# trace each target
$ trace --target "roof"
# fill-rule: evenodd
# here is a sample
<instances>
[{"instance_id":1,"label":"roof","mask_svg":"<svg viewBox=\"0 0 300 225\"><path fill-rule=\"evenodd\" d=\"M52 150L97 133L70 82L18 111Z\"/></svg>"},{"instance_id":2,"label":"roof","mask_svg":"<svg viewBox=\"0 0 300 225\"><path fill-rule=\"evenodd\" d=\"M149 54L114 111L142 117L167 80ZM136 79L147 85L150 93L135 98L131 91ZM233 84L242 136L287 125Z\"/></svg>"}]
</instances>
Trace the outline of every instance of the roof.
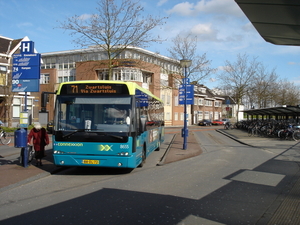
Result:
<instances>
[{"instance_id":1,"label":"roof","mask_svg":"<svg viewBox=\"0 0 300 225\"><path fill-rule=\"evenodd\" d=\"M9 50L10 43L12 42L12 39L7 38L3 37L0 37L0 53L4 54L8 54Z\"/></svg>"},{"instance_id":2,"label":"roof","mask_svg":"<svg viewBox=\"0 0 300 225\"><path fill-rule=\"evenodd\" d=\"M261 36L268 42L278 45L283 45L300 46L300 40L300 1L290 0L235 0L244 13L248 18Z\"/></svg>"},{"instance_id":3,"label":"roof","mask_svg":"<svg viewBox=\"0 0 300 225\"><path fill-rule=\"evenodd\" d=\"M244 112L248 114L249 115L261 115L282 116L299 116L300 114L300 106L284 106L280 107L267 108L255 109L251 109L241 111Z\"/></svg>"}]
</instances>

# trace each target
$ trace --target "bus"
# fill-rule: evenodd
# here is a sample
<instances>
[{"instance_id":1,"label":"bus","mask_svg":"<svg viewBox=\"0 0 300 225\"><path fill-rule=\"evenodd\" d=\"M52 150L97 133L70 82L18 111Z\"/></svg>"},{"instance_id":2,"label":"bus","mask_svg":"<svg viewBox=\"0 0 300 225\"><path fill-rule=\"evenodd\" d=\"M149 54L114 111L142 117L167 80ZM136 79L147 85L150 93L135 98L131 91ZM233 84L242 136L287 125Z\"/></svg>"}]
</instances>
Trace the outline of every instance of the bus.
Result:
<instances>
[{"instance_id":1,"label":"bus","mask_svg":"<svg viewBox=\"0 0 300 225\"><path fill-rule=\"evenodd\" d=\"M100 167L131 168L142 167L147 157L154 151L159 149L161 144L164 140L164 106L162 100L155 96L148 90L141 87L133 82L89 80L90 81L81 81L65 82L60 84L56 93L53 127L53 152L54 164L58 166L89 166Z\"/></svg>"}]
</instances>

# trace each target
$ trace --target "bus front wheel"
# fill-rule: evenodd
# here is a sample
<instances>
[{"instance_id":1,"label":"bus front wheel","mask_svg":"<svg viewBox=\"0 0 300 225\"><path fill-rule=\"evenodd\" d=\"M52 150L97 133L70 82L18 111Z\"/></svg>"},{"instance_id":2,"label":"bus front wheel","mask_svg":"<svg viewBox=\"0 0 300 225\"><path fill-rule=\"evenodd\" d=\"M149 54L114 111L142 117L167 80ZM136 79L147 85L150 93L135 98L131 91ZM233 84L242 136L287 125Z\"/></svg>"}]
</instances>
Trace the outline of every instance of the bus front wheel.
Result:
<instances>
[{"instance_id":1,"label":"bus front wheel","mask_svg":"<svg viewBox=\"0 0 300 225\"><path fill-rule=\"evenodd\" d=\"M145 163L146 159L146 150L145 145L142 152L142 160L138 167L143 167Z\"/></svg>"}]
</instances>

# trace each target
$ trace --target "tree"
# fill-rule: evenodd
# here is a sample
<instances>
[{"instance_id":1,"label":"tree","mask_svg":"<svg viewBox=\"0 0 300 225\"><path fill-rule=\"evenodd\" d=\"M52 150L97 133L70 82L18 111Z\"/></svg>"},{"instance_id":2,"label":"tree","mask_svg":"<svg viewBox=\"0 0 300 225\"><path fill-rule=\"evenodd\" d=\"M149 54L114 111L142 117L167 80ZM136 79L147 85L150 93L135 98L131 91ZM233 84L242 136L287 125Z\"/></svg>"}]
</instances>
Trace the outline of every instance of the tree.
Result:
<instances>
[{"instance_id":1,"label":"tree","mask_svg":"<svg viewBox=\"0 0 300 225\"><path fill-rule=\"evenodd\" d=\"M150 15L146 16L141 15L144 9L139 3L139 0L122 0L116 4L115 0L99 0L98 5L96 9L97 13L89 16L80 16L76 15L67 19L67 21L61 23L60 28L70 31L72 36L76 39L72 41L82 47L93 46L96 48L102 48L107 53L109 73L109 80L112 76L113 60L117 58L120 53L130 46L143 47L154 42L161 42L162 40L159 36L155 37L149 32L155 28L163 24L166 18L154 17Z\"/></svg>"},{"instance_id":2,"label":"tree","mask_svg":"<svg viewBox=\"0 0 300 225\"><path fill-rule=\"evenodd\" d=\"M187 77L194 83L199 83L210 76L212 73L216 71L216 69L210 67L211 61L206 58L206 54L205 53L201 55L197 55L197 38L196 36L192 37L191 34L186 35L188 36L183 37L179 35L178 35L172 40L173 44L174 45L170 48L168 50L172 58L179 60L183 59L187 59L192 61L192 65L188 68Z\"/></svg>"},{"instance_id":3,"label":"tree","mask_svg":"<svg viewBox=\"0 0 300 225\"><path fill-rule=\"evenodd\" d=\"M277 88L275 93L274 91L274 99L275 103L277 106L288 105L292 105L294 106L299 105L300 99L299 94L300 96L300 90L299 86L294 85L294 83L289 82L285 79L286 80L279 80Z\"/></svg>"},{"instance_id":4,"label":"tree","mask_svg":"<svg viewBox=\"0 0 300 225\"><path fill-rule=\"evenodd\" d=\"M261 63L257 62L257 58L250 60L248 55L245 54L243 55L238 54L236 62L225 61L225 65L222 72L218 76L219 79L223 84L226 89L232 90L233 97L236 101L238 105L237 113L236 117L238 121L238 112L240 108L241 102L242 104L242 99L246 94L250 87L252 82L254 81L257 74L257 70L258 70Z\"/></svg>"},{"instance_id":5,"label":"tree","mask_svg":"<svg viewBox=\"0 0 300 225\"><path fill-rule=\"evenodd\" d=\"M10 127L12 126L12 117L13 119L12 113L11 106L13 102L14 96L14 92L10 91L12 90L12 79L9 79L10 77L6 75L1 79L1 83L4 85L0 88L0 93L4 94L2 98L0 98L0 118L2 118L2 122L7 122L9 128Z\"/></svg>"},{"instance_id":6,"label":"tree","mask_svg":"<svg viewBox=\"0 0 300 225\"><path fill-rule=\"evenodd\" d=\"M276 81L277 83L278 76L275 71L275 69L274 69L270 72L267 71L265 67L261 63L258 69L257 73L252 82L248 92L249 93L249 97L251 100L251 95L254 99L254 102L257 107L258 108L262 108L271 107L271 104L273 100L274 92L274 87L276 87L277 86Z\"/></svg>"}]
</instances>

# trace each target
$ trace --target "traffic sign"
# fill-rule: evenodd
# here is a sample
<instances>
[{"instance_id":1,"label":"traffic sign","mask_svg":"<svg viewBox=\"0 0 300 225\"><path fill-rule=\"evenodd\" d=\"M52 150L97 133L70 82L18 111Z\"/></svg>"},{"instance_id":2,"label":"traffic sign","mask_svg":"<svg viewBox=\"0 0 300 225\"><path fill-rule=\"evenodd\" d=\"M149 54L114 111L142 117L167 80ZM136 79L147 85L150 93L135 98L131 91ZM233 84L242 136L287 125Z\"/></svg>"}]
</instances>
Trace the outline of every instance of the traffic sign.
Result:
<instances>
[{"instance_id":1,"label":"traffic sign","mask_svg":"<svg viewBox=\"0 0 300 225\"><path fill-rule=\"evenodd\" d=\"M22 41L21 44L21 53L34 53L34 42L32 41Z\"/></svg>"},{"instance_id":2,"label":"traffic sign","mask_svg":"<svg viewBox=\"0 0 300 225\"><path fill-rule=\"evenodd\" d=\"M12 79L14 80L19 79L40 79L40 67L32 67L26 66L28 67L13 67Z\"/></svg>"},{"instance_id":3,"label":"traffic sign","mask_svg":"<svg viewBox=\"0 0 300 225\"><path fill-rule=\"evenodd\" d=\"M13 67L12 78L13 80L18 79L40 79L40 54L36 53L37 54L17 54L13 55Z\"/></svg>"},{"instance_id":4,"label":"traffic sign","mask_svg":"<svg viewBox=\"0 0 300 225\"><path fill-rule=\"evenodd\" d=\"M182 83L185 84L189 84L190 83L190 79L188 78L182 78Z\"/></svg>"},{"instance_id":5,"label":"traffic sign","mask_svg":"<svg viewBox=\"0 0 300 225\"><path fill-rule=\"evenodd\" d=\"M39 79L22 79L18 80L12 80L12 92L39 92L39 87L40 87L39 83Z\"/></svg>"},{"instance_id":6,"label":"traffic sign","mask_svg":"<svg viewBox=\"0 0 300 225\"><path fill-rule=\"evenodd\" d=\"M21 44L21 54L14 54L13 57L12 80L12 92L39 92L40 67L41 55L38 53L34 53L34 42L30 41L22 41ZM26 103L25 106L26 109Z\"/></svg>"},{"instance_id":7,"label":"traffic sign","mask_svg":"<svg viewBox=\"0 0 300 225\"><path fill-rule=\"evenodd\" d=\"M40 65L40 61L41 55L39 53L35 53L33 54L14 54L13 57L13 66L21 67L24 66L38 66Z\"/></svg>"},{"instance_id":8,"label":"traffic sign","mask_svg":"<svg viewBox=\"0 0 300 225\"><path fill-rule=\"evenodd\" d=\"M186 103L185 100L185 85L180 85L179 88L179 104L186 104L193 105L194 103L194 85L186 85Z\"/></svg>"}]
</instances>

